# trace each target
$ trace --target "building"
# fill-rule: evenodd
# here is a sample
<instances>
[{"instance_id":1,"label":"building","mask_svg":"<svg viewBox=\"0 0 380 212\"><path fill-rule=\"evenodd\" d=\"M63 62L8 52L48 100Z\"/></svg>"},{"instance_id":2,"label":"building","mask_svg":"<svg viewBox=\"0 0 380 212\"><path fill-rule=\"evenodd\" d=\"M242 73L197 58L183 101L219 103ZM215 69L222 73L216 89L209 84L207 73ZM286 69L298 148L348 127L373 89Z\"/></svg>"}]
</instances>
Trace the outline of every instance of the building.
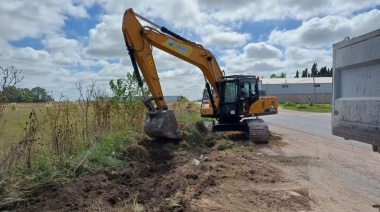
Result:
<instances>
[{"instance_id":1,"label":"building","mask_svg":"<svg viewBox=\"0 0 380 212\"><path fill-rule=\"evenodd\" d=\"M164 98L165 102L169 103L180 102L184 97L180 95L181 96L164 96Z\"/></svg>"},{"instance_id":2,"label":"building","mask_svg":"<svg viewBox=\"0 0 380 212\"><path fill-rule=\"evenodd\" d=\"M265 90L267 96L275 96L278 98L278 102L281 103L290 102L304 104L312 103L323 104L327 103L331 104L332 100L332 77L317 77L313 78L261 78L261 90Z\"/></svg>"}]
</instances>

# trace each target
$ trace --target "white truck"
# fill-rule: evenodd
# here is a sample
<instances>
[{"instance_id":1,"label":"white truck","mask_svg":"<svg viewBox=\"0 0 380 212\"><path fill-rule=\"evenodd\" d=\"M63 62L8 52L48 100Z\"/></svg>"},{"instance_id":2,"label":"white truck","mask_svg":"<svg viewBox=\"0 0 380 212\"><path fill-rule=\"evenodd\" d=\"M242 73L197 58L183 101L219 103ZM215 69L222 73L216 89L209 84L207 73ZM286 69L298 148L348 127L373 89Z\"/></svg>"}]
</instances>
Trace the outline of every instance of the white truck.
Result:
<instances>
[{"instance_id":1,"label":"white truck","mask_svg":"<svg viewBox=\"0 0 380 212\"><path fill-rule=\"evenodd\" d=\"M347 38L340 42L333 44L333 83L332 128L332 134L345 138L367 143L372 145L374 151L380 153L380 29L351 39Z\"/></svg>"}]
</instances>

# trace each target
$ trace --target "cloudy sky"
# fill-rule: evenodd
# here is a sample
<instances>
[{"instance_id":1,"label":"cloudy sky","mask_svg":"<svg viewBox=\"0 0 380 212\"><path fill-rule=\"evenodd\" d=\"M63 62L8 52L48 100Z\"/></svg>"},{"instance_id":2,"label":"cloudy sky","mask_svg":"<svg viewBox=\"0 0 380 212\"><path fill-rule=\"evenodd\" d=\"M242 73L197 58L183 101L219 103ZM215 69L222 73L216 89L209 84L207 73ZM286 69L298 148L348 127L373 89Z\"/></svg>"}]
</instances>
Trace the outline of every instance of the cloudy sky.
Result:
<instances>
[{"instance_id":1,"label":"cloudy sky","mask_svg":"<svg viewBox=\"0 0 380 212\"><path fill-rule=\"evenodd\" d=\"M212 51L226 74L249 74L268 78L271 74L285 72L288 77L294 77L296 70L309 69L315 61L319 67L325 66L332 67L332 44L342 40L347 36L354 37L380 28L380 0L283 0L279 1L245 0L155 0L148 1L115 0L10 0L0 3L0 66L5 67L13 65L23 70L24 80L17 86L29 88L40 86L53 93L56 101L61 94L74 101L79 95L75 84L80 83L85 86L95 82L99 87L108 91L108 80L125 77L127 72L133 72L122 35L121 26L124 11L129 8L158 24L166 27ZM153 53L165 95L183 95L193 100L201 97L204 81L201 71L195 67L156 49Z\"/></svg>"}]
</instances>

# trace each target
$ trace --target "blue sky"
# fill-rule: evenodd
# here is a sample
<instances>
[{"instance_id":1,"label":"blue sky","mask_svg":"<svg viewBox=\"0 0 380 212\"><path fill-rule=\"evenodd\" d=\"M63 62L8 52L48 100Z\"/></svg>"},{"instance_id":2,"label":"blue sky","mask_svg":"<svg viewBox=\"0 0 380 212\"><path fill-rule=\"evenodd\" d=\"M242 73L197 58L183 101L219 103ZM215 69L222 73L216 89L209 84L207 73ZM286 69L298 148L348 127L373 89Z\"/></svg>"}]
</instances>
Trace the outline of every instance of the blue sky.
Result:
<instances>
[{"instance_id":1,"label":"blue sky","mask_svg":"<svg viewBox=\"0 0 380 212\"><path fill-rule=\"evenodd\" d=\"M296 70L309 69L315 61L319 68L325 66L331 67L332 62L331 49L332 44L340 41L347 37L354 37L380 28L380 0L306 0L302 1L288 0L279 1L227 0L154 0L150 1L84 0L63 0L51 1L43 0L35 1L21 0L3 2L0 6L0 18L3 23L0 29L0 66L5 67L13 65L23 70L24 80L17 86L31 88L40 86L53 93L57 100L61 94L74 101L79 94L75 85L79 83L85 87L95 82L99 89L111 95L108 85L109 80L125 77L132 69L122 36L121 23L124 11L129 8L158 24L163 25L189 39L201 44L215 54L221 67L228 74L247 74L268 77L272 74L286 73L288 78L294 77ZM205 79L197 68L157 49L153 52L165 95L184 95L193 100L201 97Z\"/></svg>"}]
</instances>

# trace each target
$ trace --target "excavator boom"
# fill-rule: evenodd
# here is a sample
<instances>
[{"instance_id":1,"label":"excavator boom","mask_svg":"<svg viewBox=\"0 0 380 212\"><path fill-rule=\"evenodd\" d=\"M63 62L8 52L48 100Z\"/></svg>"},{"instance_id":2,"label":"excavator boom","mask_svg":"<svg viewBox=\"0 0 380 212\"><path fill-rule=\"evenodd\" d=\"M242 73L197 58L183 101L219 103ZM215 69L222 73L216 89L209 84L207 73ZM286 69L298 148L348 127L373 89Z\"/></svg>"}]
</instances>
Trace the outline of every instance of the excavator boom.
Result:
<instances>
[{"instance_id":1,"label":"excavator boom","mask_svg":"<svg viewBox=\"0 0 380 212\"><path fill-rule=\"evenodd\" d=\"M205 77L210 83L214 90L218 92L218 83L223 75L212 53L200 45L191 42L174 33L163 27L160 29L168 34L160 33L157 29L149 27L143 27L137 19L139 17L150 22L139 15L134 13L133 9L127 9L124 15L122 29L124 37L131 59L140 87L142 87L142 82L138 68L139 66L148 87L151 92L152 98L150 99L145 98L144 102L149 110L146 118L144 130L146 134L152 137L165 137L179 139L181 136L173 111L168 110L164 99L154 59L152 55L152 46L156 47L166 52L190 63L198 67L202 70ZM152 99L156 104L156 109L150 102ZM213 70L211 73L209 70Z\"/></svg>"},{"instance_id":2,"label":"excavator boom","mask_svg":"<svg viewBox=\"0 0 380 212\"><path fill-rule=\"evenodd\" d=\"M198 67L203 73L205 77L215 91L218 92L218 82L222 81L223 74L214 56L211 52L200 45L189 41L163 27L160 28L168 34L159 32L158 30L147 26L143 27L137 19L137 17L142 17L134 13L133 9L127 9L124 15L122 29L126 43L128 49L132 49L136 61L142 72L142 73L154 100L158 108L162 108L165 104L153 56L151 45L174 56L190 63Z\"/></svg>"}]
</instances>

